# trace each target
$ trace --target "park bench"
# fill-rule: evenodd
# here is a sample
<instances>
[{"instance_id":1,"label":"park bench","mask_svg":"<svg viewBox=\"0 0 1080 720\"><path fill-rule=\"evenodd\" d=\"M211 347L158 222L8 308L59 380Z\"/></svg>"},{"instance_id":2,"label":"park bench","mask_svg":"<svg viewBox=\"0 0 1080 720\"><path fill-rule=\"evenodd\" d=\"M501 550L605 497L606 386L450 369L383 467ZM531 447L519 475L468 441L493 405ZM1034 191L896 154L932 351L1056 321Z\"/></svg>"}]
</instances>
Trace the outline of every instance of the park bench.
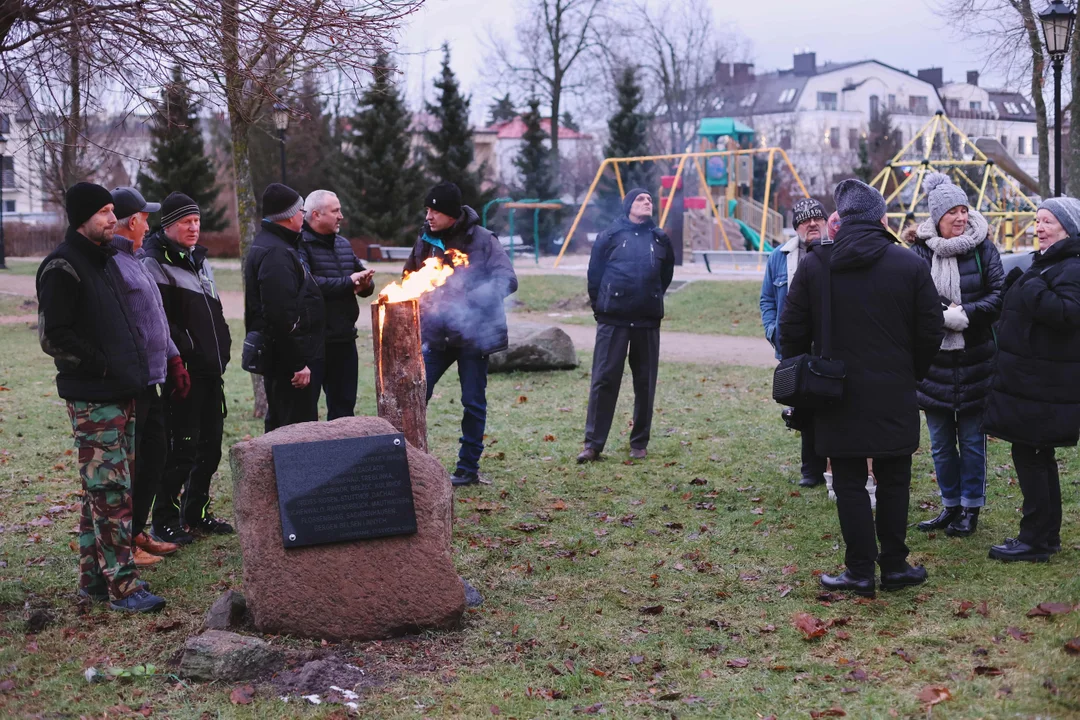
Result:
<instances>
[{"instance_id":1,"label":"park bench","mask_svg":"<svg viewBox=\"0 0 1080 720\"><path fill-rule=\"evenodd\" d=\"M764 269L764 265L768 258L768 254L763 255L755 251L698 250L694 250L692 254L695 262L704 262L708 272L717 272L748 271L757 272Z\"/></svg>"},{"instance_id":2,"label":"park bench","mask_svg":"<svg viewBox=\"0 0 1080 720\"><path fill-rule=\"evenodd\" d=\"M412 251L412 247L402 247L382 246L380 249L383 261L403 261L408 259Z\"/></svg>"}]
</instances>

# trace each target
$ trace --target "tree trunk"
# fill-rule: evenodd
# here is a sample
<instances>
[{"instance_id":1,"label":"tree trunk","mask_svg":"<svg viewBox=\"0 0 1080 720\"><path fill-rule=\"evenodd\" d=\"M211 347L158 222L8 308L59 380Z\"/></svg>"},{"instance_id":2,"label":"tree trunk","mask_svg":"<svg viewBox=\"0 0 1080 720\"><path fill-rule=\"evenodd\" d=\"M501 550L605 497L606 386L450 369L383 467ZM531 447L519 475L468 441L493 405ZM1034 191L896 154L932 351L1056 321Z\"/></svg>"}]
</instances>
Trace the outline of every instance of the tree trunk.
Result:
<instances>
[{"instance_id":1,"label":"tree trunk","mask_svg":"<svg viewBox=\"0 0 1080 720\"><path fill-rule=\"evenodd\" d=\"M1070 53L1071 57L1071 91L1069 109L1069 115L1071 119L1068 138L1069 148L1069 154L1063 159L1069 159L1065 166L1065 173L1068 177L1068 194L1072 197L1080 197L1080 113L1080 67L1080 23L1075 23Z\"/></svg>"},{"instance_id":2,"label":"tree trunk","mask_svg":"<svg viewBox=\"0 0 1080 720\"><path fill-rule=\"evenodd\" d=\"M69 83L71 95L71 101L64 126L64 138L61 153L59 188L60 198L67 188L82 179L78 176L78 148L82 140L81 135L82 106L81 97L81 44L77 25L73 25L69 34L70 43L68 48L69 56Z\"/></svg>"},{"instance_id":3,"label":"tree trunk","mask_svg":"<svg viewBox=\"0 0 1080 720\"><path fill-rule=\"evenodd\" d=\"M1021 14L1032 55L1032 69L1031 92L1036 114L1037 134L1039 145L1039 169L1038 173L1039 193L1043 198L1051 198L1050 181L1050 144L1048 126L1048 117L1043 88L1045 73L1045 59L1044 50L1038 27L1038 22L1032 10L1030 0L1021 0Z\"/></svg>"}]
</instances>

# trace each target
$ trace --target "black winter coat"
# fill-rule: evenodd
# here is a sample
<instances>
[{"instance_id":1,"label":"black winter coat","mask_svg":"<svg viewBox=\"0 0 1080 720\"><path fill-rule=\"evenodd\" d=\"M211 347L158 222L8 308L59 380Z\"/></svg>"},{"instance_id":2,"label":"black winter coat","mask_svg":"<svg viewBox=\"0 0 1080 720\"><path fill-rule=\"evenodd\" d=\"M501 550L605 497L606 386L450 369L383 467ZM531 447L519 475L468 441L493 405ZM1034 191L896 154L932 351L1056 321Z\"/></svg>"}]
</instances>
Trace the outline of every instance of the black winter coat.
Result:
<instances>
[{"instance_id":1,"label":"black winter coat","mask_svg":"<svg viewBox=\"0 0 1080 720\"><path fill-rule=\"evenodd\" d=\"M963 333L965 347L961 350L938 352L926 376L918 385L918 405L924 410L965 413L982 412L992 383L995 349L993 326L1000 314L1003 297L1004 274L999 253L992 241L987 238L973 250L957 257L960 280L962 306L969 320L969 326ZM911 234L904 234L912 250L930 266L934 252L925 244L925 239Z\"/></svg>"},{"instance_id":2,"label":"black winter coat","mask_svg":"<svg viewBox=\"0 0 1080 720\"><path fill-rule=\"evenodd\" d=\"M1058 242L1036 257L1031 266L1006 292L998 332L998 348L993 386L984 415L984 432L1010 442L1038 446L1074 446L1080 438L1080 237Z\"/></svg>"},{"instance_id":3,"label":"black winter coat","mask_svg":"<svg viewBox=\"0 0 1080 720\"><path fill-rule=\"evenodd\" d=\"M139 256L158 286L169 325L170 335L190 374L201 377L222 377L230 358L231 338L210 265L206 262L207 248L196 244L190 251L166 237L162 229L146 237Z\"/></svg>"},{"instance_id":4,"label":"black winter coat","mask_svg":"<svg viewBox=\"0 0 1080 720\"><path fill-rule=\"evenodd\" d=\"M357 333L355 325L359 316L358 302L350 276L354 273L364 271L365 267L354 253L348 240L340 235L315 233L305 222L299 247L301 254L325 301L326 342L350 342L356 339ZM374 289L373 284L360 293L360 297L369 297Z\"/></svg>"},{"instance_id":5,"label":"black winter coat","mask_svg":"<svg viewBox=\"0 0 1080 720\"><path fill-rule=\"evenodd\" d=\"M269 372L278 375L291 375L322 360L324 353L325 314L323 298L316 282L304 263L298 250L300 234L264 219L260 231L256 234L244 265L245 292L245 328L248 333L257 330L267 335L270 345Z\"/></svg>"},{"instance_id":6,"label":"black winter coat","mask_svg":"<svg viewBox=\"0 0 1080 720\"><path fill-rule=\"evenodd\" d=\"M636 225L627 217L621 217L597 237L592 249L588 271L588 293L597 322L626 327L658 328L664 315L664 295L672 280L674 268L674 256L670 241L664 232L655 226L651 219Z\"/></svg>"},{"instance_id":7,"label":"black winter coat","mask_svg":"<svg viewBox=\"0 0 1080 720\"><path fill-rule=\"evenodd\" d=\"M813 411L817 454L823 457L889 457L910 455L919 447L920 421L915 385L927 372L944 336L942 309L927 265L914 254L898 245L880 223L857 221L845 223L837 234L832 254L832 357L845 363L846 373L843 398L835 406ZM821 347L821 290L825 277L820 245L812 245L791 285L780 321L781 353L786 359Z\"/></svg>"},{"instance_id":8,"label":"black winter coat","mask_svg":"<svg viewBox=\"0 0 1080 720\"><path fill-rule=\"evenodd\" d=\"M472 208L464 205L462 217L449 230L433 234L426 223L404 267L404 272L416 272L427 258L436 257L445 260L445 252L426 238L442 241L446 249L453 249L468 255L468 267L458 267L445 284L421 296L421 328L424 345L437 350L454 347L470 349L486 355L506 349L509 340L503 300L517 290L518 282L508 255L494 234L481 226L479 217Z\"/></svg>"},{"instance_id":9,"label":"black winter coat","mask_svg":"<svg viewBox=\"0 0 1080 720\"><path fill-rule=\"evenodd\" d=\"M148 386L147 359L133 315L124 297L124 286L118 267L108 260L118 251L108 245L98 245L69 227L63 242L39 265L36 281L39 308L39 338L43 350L53 358L58 372L56 380L58 395L67 400L97 402L118 402L130 399Z\"/></svg>"}]
</instances>

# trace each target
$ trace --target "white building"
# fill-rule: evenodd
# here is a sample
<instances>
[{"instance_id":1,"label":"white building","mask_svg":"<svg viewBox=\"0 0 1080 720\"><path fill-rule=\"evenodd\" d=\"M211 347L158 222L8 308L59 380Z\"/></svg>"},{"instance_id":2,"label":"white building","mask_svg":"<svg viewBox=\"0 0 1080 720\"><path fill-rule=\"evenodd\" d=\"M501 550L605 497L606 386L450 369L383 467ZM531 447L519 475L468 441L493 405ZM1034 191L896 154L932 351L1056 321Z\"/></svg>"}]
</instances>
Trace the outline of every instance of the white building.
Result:
<instances>
[{"instance_id":1,"label":"white building","mask_svg":"<svg viewBox=\"0 0 1080 720\"><path fill-rule=\"evenodd\" d=\"M0 175L2 182L2 208L5 221L41 222L51 220L52 215L45 213L46 198L43 191L43 170L39 145L35 137L33 109L27 89L12 85L5 85L0 90L0 133L4 140L2 152L2 171Z\"/></svg>"}]
</instances>

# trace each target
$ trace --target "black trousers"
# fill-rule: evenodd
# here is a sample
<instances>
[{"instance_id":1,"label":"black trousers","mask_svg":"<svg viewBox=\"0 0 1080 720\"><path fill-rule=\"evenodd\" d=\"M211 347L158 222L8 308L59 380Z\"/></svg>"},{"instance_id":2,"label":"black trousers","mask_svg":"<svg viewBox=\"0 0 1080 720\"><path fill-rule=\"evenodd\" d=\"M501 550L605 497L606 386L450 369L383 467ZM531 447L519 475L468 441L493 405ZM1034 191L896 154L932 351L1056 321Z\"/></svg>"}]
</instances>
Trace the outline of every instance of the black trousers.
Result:
<instances>
[{"instance_id":1,"label":"black trousers","mask_svg":"<svg viewBox=\"0 0 1080 720\"><path fill-rule=\"evenodd\" d=\"M358 369L358 355L355 340L327 342L324 347L325 358L323 362L312 368L312 385L325 392L327 408L327 420L354 416L357 397Z\"/></svg>"},{"instance_id":2,"label":"black trousers","mask_svg":"<svg viewBox=\"0 0 1080 720\"><path fill-rule=\"evenodd\" d=\"M627 358L632 372L635 401L630 446L635 449L644 449L649 444L659 361L660 328L632 328L598 323L593 360L591 384L585 431L585 446L601 452L605 447L612 424Z\"/></svg>"},{"instance_id":3,"label":"black trousers","mask_svg":"<svg viewBox=\"0 0 1080 720\"><path fill-rule=\"evenodd\" d=\"M1037 447L1021 444L1012 444L1012 455L1019 485L1023 495L1023 512L1018 539L1036 548L1045 548L1051 545L1059 545L1061 541L1060 534L1062 518L1062 505L1059 474L1054 447Z\"/></svg>"},{"instance_id":4,"label":"black trousers","mask_svg":"<svg viewBox=\"0 0 1080 720\"><path fill-rule=\"evenodd\" d=\"M905 569L908 550L906 539L912 461L911 456L872 458L877 484L876 497L877 501L876 520L866 488L867 478L867 458L832 458L833 488L836 495L840 524L846 547L845 563L850 574L862 578L873 578L875 560L883 572L896 572ZM875 534L881 548L879 554Z\"/></svg>"},{"instance_id":5,"label":"black trousers","mask_svg":"<svg viewBox=\"0 0 1080 720\"><path fill-rule=\"evenodd\" d=\"M318 402L320 389L314 381L314 371L312 375L312 381L304 388L296 388L292 386L293 372L285 375L272 372L263 376L268 408L264 423L265 433L283 426L318 420Z\"/></svg>"},{"instance_id":6,"label":"black trousers","mask_svg":"<svg viewBox=\"0 0 1080 720\"><path fill-rule=\"evenodd\" d=\"M194 522L202 517L208 508L211 479L218 468L222 453L223 422L226 412L222 378L192 376L190 393L183 401L168 396L165 403L168 450L165 470L153 509L153 521L155 525L181 520L186 523Z\"/></svg>"},{"instance_id":7,"label":"black trousers","mask_svg":"<svg viewBox=\"0 0 1080 720\"><path fill-rule=\"evenodd\" d=\"M157 385L150 385L136 397L136 450L134 470L132 480L132 538L144 530L165 470L168 445L166 431L164 401Z\"/></svg>"},{"instance_id":8,"label":"black trousers","mask_svg":"<svg viewBox=\"0 0 1080 720\"><path fill-rule=\"evenodd\" d=\"M815 430L812 419L801 432L801 474L803 478L812 478L820 483L824 481L824 474L827 468L827 458L818 456L815 449Z\"/></svg>"}]
</instances>

